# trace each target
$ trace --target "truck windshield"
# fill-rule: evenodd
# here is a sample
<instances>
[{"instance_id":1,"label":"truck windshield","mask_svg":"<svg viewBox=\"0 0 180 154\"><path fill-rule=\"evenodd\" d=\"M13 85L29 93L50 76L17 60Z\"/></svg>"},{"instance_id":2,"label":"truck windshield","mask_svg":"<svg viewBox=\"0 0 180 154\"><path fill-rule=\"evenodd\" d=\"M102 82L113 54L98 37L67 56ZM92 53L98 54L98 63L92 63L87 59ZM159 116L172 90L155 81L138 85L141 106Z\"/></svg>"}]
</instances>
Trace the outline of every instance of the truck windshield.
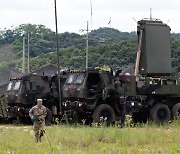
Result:
<instances>
[{"instance_id":1,"label":"truck windshield","mask_svg":"<svg viewBox=\"0 0 180 154\"><path fill-rule=\"evenodd\" d=\"M20 87L20 83L22 82L18 81L10 81L9 85L8 83L7 91L14 90L18 90Z\"/></svg>"},{"instance_id":2,"label":"truck windshield","mask_svg":"<svg viewBox=\"0 0 180 154\"><path fill-rule=\"evenodd\" d=\"M84 79L84 74L70 74L66 81L66 84L82 84L82 83Z\"/></svg>"}]
</instances>

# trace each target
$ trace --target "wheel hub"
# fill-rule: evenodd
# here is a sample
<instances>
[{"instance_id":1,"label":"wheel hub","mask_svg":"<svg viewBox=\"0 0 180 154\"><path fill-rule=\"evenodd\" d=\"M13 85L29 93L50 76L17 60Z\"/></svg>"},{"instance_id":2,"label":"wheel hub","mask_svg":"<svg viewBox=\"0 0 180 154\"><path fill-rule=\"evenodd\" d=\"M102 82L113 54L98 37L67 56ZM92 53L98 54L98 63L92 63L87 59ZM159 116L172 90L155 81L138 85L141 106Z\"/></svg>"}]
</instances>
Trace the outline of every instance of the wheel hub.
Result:
<instances>
[{"instance_id":1,"label":"wheel hub","mask_svg":"<svg viewBox=\"0 0 180 154\"><path fill-rule=\"evenodd\" d=\"M157 113L159 118L162 119L164 119L167 115L166 111L162 109L161 110L160 109L158 113Z\"/></svg>"}]
</instances>

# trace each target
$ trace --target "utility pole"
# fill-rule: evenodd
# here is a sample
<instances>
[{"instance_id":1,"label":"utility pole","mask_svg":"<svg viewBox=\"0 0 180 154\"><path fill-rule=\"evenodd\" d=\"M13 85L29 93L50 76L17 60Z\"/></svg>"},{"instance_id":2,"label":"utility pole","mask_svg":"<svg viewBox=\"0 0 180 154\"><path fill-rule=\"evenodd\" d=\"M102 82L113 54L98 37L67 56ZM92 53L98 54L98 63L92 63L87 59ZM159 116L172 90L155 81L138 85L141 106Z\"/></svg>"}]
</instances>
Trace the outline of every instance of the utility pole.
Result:
<instances>
[{"instance_id":1,"label":"utility pole","mask_svg":"<svg viewBox=\"0 0 180 154\"><path fill-rule=\"evenodd\" d=\"M22 66L22 73L25 73L25 36L23 36L23 53Z\"/></svg>"},{"instance_id":2,"label":"utility pole","mask_svg":"<svg viewBox=\"0 0 180 154\"><path fill-rule=\"evenodd\" d=\"M89 32L88 25L88 20L87 23L87 32L86 45L86 69L88 69L88 30Z\"/></svg>"},{"instance_id":3,"label":"utility pole","mask_svg":"<svg viewBox=\"0 0 180 154\"><path fill-rule=\"evenodd\" d=\"M89 33L89 29L88 22L87 20L87 29L83 29L79 30L82 32L86 31L87 32L86 35L86 61L85 68L88 69L88 43L89 35L88 37Z\"/></svg>"},{"instance_id":4,"label":"utility pole","mask_svg":"<svg viewBox=\"0 0 180 154\"><path fill-rule=\"evenodd\" d=\"M60 76L60 68L59 64L60 66L59 61L59 46L58 37L58 33L57 18L57 13L56 0L54 0L55 10L55 18L56 32L56 38L57 52L57 56L58 70L58 94L59 108L60 115L62 115L62 106L61 95L61 91Z\"/></svg>"},{"instance_id":5,"label":"utility pole","mask_svg":"<svg viewBox=\"0 0 180 154\"><path fill-rule=\"evenodd\" d=\"M28 31L28 73L30 73L30 33Z\"/></svg>"}]
</instances>

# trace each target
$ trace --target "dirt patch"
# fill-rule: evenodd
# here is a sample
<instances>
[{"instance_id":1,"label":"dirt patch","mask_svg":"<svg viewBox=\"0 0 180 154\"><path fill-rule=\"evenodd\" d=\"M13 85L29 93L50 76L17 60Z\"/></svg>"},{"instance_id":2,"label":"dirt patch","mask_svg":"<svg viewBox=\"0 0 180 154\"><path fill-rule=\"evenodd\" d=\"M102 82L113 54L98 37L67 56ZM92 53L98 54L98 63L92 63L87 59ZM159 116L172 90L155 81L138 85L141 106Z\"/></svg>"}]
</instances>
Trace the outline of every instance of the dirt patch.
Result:
<instances>
[{"instance_id":1,"label":"dirt patch","mask_svg":"<svg viewBox=\"0 0 180 154\"><path fill-rule=\"evenodd\" d=\"M32 129L32 126L30 125L26 126L22 126L10 125L0 125L0 129Z\"/></svg>"}]
</instances>

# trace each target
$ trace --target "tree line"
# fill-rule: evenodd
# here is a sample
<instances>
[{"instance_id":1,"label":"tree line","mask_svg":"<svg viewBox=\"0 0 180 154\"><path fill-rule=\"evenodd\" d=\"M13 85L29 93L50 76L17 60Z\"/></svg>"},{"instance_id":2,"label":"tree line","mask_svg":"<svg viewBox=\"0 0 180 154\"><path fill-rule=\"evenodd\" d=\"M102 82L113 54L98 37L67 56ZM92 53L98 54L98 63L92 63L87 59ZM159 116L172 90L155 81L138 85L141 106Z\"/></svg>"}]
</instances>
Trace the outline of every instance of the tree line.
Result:
<instances>
[{"instance_id":1,"label":"tree line","mask_svg":"<svg viewBox=\"0 0 180 154\"><path fill-rule=\"evenodd\" d=\"M28 32L30 35L30 55L31 59L30 67L32 71L38 69L44 65L51 64L57 64L56 52L56 43L55 32L47 28L43 25L22 24L17 27L9 29L5 29L0 31L0 47L6 44L12 44L12 51L16 56L16 60L12 61L8 61L0 62L0 70L8 66L21 70L22 52L22 38L24 35L27 39ZM136 55L137 49L137 39L136 32L120 32L119 30L111 28L100 28L89 33L89 67L100 67L106 65L114 69L123 69L127 67L135 64ZM80 34L66 32L59 35L60 59L60 64L62 67L66 67L74 69L80 69L85 68L85 61L86 39L86 35L84 34L80 35ZM180 57L180 34L173 33L171 36L172 65L173 69L173 74L180 75L180 65L179 61Z\"/></svg>"}]
</instances>

